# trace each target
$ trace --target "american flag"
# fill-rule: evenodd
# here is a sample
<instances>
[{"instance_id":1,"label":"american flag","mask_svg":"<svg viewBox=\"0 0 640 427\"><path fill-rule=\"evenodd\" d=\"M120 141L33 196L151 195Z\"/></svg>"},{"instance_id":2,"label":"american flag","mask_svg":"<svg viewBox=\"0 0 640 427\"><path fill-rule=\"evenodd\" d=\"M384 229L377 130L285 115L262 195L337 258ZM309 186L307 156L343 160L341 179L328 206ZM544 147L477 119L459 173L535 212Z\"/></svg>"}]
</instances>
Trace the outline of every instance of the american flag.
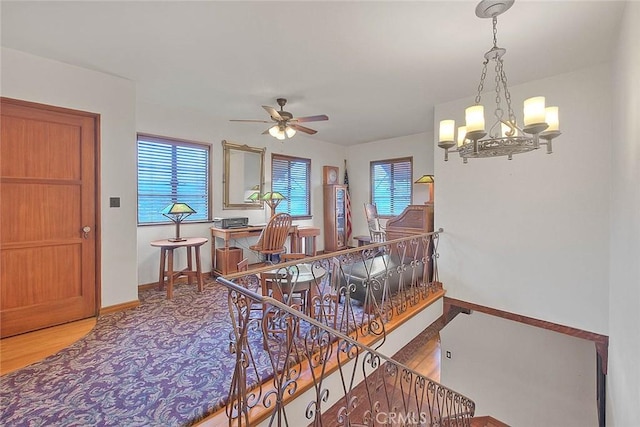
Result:
<instances>
[{"instance_id":1,"label":"american flag","mask_svg":"<svg viewBox=\"0 0 640 427\"><path fill-rule=\"evenodd\" d=\"M352 226L351 207L349 189L349 181L347 169L347 160L344 161L345 166L344 179L344 184L346 187L345 208L346 226L346 241L349 242L351 238L352 230Z\"/></svg>"}]
</instances>

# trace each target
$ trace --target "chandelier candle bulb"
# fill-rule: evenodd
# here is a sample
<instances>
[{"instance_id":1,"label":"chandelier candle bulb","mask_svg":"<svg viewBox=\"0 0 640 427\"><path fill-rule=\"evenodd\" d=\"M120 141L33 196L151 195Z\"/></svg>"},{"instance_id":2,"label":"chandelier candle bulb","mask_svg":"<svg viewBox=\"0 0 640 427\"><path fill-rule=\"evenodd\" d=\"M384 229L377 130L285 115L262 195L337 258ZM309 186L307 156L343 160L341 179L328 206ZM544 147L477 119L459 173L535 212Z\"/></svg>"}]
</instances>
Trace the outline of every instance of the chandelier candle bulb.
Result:
<instances>
[{"instance_id":1,"label":"chandelier candle bulb","mask_svg":"<svg viewBox=\"0 0 640 427\"><path fill-rule=\"evenodd\" d=\"M540 137L544 139L547 147L547 153L550 154L552 153L552 140L557 137L561 135L559 128L559 122L558 107L554 106L552 107L547 107L545 110L546 113L545 118L546 123L549 125L547 129L540 133Z\"/></svg>"},{"instance_id":2,"label":"chandelier candle bulb","mask_svg":"<svg viewBox=\"0 0 640 427\"><path fill-rule=\"evenodd\" d=\"M454 135L455 129L455 120L440 120L439 135L439 142L451 142L455 141Z\"/></svg>"},{"instance_id":3,"label":"chandelier candle bulb","mask_svg":"<svg viewBox=\"0 0 640 427\"><path fill-rule=\"evenodd\" d=\"M466 131L467 133L478 132L484 132L485 123L484 114L484 109L483 105L474 105L466 108L465 113Z\"/></svg>"},{"instance_id":4,"label":"chandelier candle bulb","mask_svg":"<svg viewBox=\"0 0 640 427\"><path fill-rule=\"evenodd\" d=\"M457 146L460 147L463 145L464 145L466 137L466 126L461 126L459 127L458 128L458 133Z\"/></svg>"},{"instance_id":5,"label":"chandelier candle bulb","mask_svg":"<svg viewBox=\"0 0 640 427\"><path fill-rule=\"evenodd\" d=\"M552 106L550 107L546 107L545 112L545 122L550 126L546 130L547 132L558 131L559 129L559 110L557 106Z\"/></svg>"},{"instance_id":6,"label":"chandelier candle bulb","mask_svg":"<svg viewBox=\"0 0 640 427\"><path fill-rule=\"evenodd\" d=\"M545 97L541 96L537 96L528 99L524 101L524 125L527 126L543 123L545 122Z\"/></svg>"}]
</instances>

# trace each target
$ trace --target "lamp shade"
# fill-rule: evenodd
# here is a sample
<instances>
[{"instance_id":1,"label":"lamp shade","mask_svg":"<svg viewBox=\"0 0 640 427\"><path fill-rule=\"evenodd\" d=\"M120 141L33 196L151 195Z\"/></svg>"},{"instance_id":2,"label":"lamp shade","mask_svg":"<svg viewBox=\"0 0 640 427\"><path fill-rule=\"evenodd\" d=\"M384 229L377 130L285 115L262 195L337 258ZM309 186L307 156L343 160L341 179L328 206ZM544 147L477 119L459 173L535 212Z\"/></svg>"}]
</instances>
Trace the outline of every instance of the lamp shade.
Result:
<instances>
[{"instance_id":1,"label":"lamp shade","mask_svg":"<svg viewBox=\"0 0 640 427\"><path fill-rule=\"evenodd\" d=\"M434 176L425 174L413 183L419 184L417 183L424 183L429 184L434 183Z\"/></svg>"},{"instance_id":2,"label":"lamp shade","mask_svg":"<svg viewBox=\"0 0 640 427\"><path fill-rule=\"evenodd\" d=\"M296 133L296 130L293 128L289 126L286 126L285 131L286 134L288 138L292 138Z\"/></svg>"},{"instance_id":3,"label":"lamp shade","mask_svg":"<svg viewBox=\"0 0 640 427\"><path fill-rule=\"evenodd\" d=\"M560 109L556 106L545 107L545 122L550 126L545 130L548 132L555 131L559 131L559 115L558 110Z\"/></svg>"},{"instance_id":4,"label":"lamp shade","mask_svg":"<svg viewBox=\"0 0 640 427\"><path fill-rule=\"evenodd\" d=\"M541 96L538 96L529 98L524 101L524 122L525 126L537 124L545 122L545 97Z\"/></svg>"},{"instance_id":5,"label":"lamp shade","mask_svg":"<svg viewBox=\"0 0 640 427\"><path fill-rule=\"evenodd\" d=\"M457 146L460 147L464 145L465 144L466 134L466 126L461 126L459 127L458 128L458 133Z\"/></svg>"},{"instance_id":6,"label":"lamp shade","mask_svg":"<svg viewBox=\"0 0 640 427\"><path fill-rule=\"evenodd\" d=\"M447 119L440 121L439 130L439 142L449 142L454 141L455 124L454 120Z\"/></svg>"},{"instance_id":7,"label":"lamp shade","mask_svg":"<svg viewBox=\"0 0 640 427\"><path fill-rule=\"evenodd\" d=\"M197 212L191 208L188 204L184 203L172 203L163 209L161 212L164 216L169 215L192 214Z\"/></svg>"},{"instance_id":8,"label":"lamp shade","mask_svg":"<svg viewBox=\"0 0 640 427\"><path fill-rule=\"evenodd\" d=\"M287 198L279 192L267 192L262 196L262 200L266 201L273 200L283 200Z\"/></svg>"},{"instance_id":9,"label":"lamp shade","mask_svg":"<svg viewBox=\"0 0 640 427\"><path fill-rule=\"evenodd\" d=\"M474 132L484 132L485 123L484 116L484 109L483 105L472 105L474 106L467 107L465 111L466 130L467 134Z\"/></svg>"}]
</instances>

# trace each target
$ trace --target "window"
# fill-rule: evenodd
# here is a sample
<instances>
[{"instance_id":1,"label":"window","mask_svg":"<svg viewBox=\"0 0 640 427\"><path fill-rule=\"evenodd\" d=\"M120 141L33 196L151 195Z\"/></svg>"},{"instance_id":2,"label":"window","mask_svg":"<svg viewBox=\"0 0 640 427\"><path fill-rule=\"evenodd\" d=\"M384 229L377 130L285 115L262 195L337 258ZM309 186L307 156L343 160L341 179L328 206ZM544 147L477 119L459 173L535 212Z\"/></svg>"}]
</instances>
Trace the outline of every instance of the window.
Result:
<instances>
[{"instance_id":1,"label":"window","mask_svg":"<svg viewBox=\"0 0 640 427\"><path fill-rule=\"evenodd\" d=\"M412 177L412 157L370 162L371 184L371 202L376 205L379 216L394 216L398 215L411 203L412 197L412 186L413 182Z\"/></svg>"},{"instance_id":2,"label":"window","mask_svg":"<svg viewBox=\"0 0 640 427\"><path fill-rule=\"evenodd\" d=\"M271 191L275 192L279 192L284 195L286 199L279 203L276 209L276 213L288 213L295 218L311 217L310 206L310 179L311 159L299 158L272 154Z\"/></svg>"},{"instance_id":3,"label":"window","mask_svg":"<svg viewBox=\"0 0 640 427\"><path fill-rule=\"evenodd\" d=\"M210 221L210 145L179 140L169 138L138 134L137 140L138 148L138 225L171 222L159 212L171 203L177 202L186 203L197 212L187 218L185 222Z\"/></svg>"}]
</instances>

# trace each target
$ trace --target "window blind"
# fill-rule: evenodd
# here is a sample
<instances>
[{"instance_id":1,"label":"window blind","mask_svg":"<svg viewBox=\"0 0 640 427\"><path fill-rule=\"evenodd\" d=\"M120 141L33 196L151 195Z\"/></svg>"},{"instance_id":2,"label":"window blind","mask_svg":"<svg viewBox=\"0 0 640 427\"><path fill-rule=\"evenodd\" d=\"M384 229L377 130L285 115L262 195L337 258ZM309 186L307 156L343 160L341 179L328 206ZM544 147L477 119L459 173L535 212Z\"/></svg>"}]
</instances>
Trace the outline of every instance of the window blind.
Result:
<instances>
[{"instance_id":1,"label":"window blind","mask_svg":"<svg viewBox=\"0 0 640 427\"><path fill-rule=\"evenodd\" d=\"M203 221L210 220L210 179L210 146L172 139L138 134L138 224L166 223L171 221L159 212L170 204L176 202L186 203L197 212L187 218L184 222Z\"/></svg>"},{"instance_id":2,"label":"window blind","mask_svg":"<svg viewBox=\"0 0 640 427\"><path fill-rule=\"evenodd\" d=\"M413 182L412 177L412 158L395 159L370 162L371 178L371 202L376 205L379 216L394 216L398 215L411 203L412 197L412 186Z\"/></svg>"},{"instance_id":3,"label":"window blind","mask_svg":"<svg viewBox=\"0 0 640 427\"><path fill-rule=\"evenodd\" d=\"M311 216L310 209L310 176L311 160L302 158L292 157L272 154L272 191L279 192L284 195L286 199L281 202L276 209L277 213L288 213L293 217L306 217Z\"/></svg>"}]
</instances>

